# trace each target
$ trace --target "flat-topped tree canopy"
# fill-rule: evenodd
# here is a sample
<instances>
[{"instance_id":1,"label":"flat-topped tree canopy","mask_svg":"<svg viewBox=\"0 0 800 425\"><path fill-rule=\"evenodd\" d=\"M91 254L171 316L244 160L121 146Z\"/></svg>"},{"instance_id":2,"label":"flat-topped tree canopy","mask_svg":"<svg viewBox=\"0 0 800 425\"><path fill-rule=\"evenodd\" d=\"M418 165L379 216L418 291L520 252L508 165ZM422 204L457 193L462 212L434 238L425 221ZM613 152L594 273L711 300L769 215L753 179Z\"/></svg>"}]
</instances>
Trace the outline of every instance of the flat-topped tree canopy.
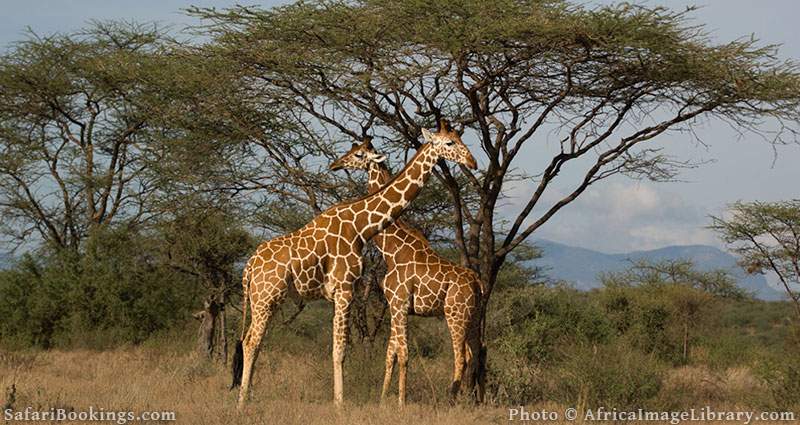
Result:
<instances>
[{"instance_id":1,"label":"flat-topped tree canopy","mask_svg":"<svg viewBox=\"0 0 800 425\"><path fill-rule=\"evenodd\" d=\"M109 22L96 22L78 33L41 36L31 33L25 40L15 43L0 56L0 217L0 238L17 246L34 239L61 248L77 249L92 229L110 224L139 225L154 215L149 201L156 178L148 169L155 149L149 135L151 121L156 114L143 101L150 93L145 83L157 64L155 60L169 45L169 38L155 25Z\"/></svg>"},{"instance_id":2,"label":"flat-topped tree canopy","mask_svg":"<svg viewBox=\"0 0 800 425\"><path fill-rule=\"evenodd\" d=\"M565 1L524 1L502 0L491 3L463 0L368 0L364 1L306 1L267 10L242 7L224 10L190 9L190 13L205 19L215 39L208 48L235 61L252 79L253 85L319 121L324 129L359 138L361 126L370 125L394 145L418 147L421 128L432 127L438 117L446 117L467 131L465 140L478 140L483 152L480 173L461 169L470 185L461 188L452 169L440 165L439 175L455 201L455 241L464 262L479 271L490 288L507 255L557 212L578 197L590 185L614 174L668 181L689 163L665 156L653 139L667 131L688 129L700 117L718 117L744 131L755 131L776 143L795 142L800 96L800 74L794 61L778 61L775 46L764 46L752 37L721 44L712 43L703 26L690 21L692 9L676 12L666 8L627 4L589 7ZM528 175L536 176L518 215L505 224L494 218L505 183ZM542 142L548 137L559 141L541 170L524 169L524 176L515 171L524 165L517 156L525 146ZM546 205L543 196L566 164L582 170L567 194ZM476 203L463 199L474 194Z\"/></svg>"}]
</instances>

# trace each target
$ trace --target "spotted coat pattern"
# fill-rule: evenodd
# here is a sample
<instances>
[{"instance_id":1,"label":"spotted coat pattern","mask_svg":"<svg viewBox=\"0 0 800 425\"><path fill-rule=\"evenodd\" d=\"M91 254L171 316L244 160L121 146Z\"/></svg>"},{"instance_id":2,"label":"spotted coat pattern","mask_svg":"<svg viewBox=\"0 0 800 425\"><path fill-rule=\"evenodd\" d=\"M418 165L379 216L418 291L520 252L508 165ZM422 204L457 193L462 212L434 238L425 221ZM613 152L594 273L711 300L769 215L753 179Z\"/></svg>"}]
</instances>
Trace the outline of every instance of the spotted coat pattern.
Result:
<instances>
[{"instance_id":1,"label":"spotted coat pattern","mask_svg":"<svg viewBox=\"0 0 800 425\"><path fill-rule=\"evenodd\" d=\"M250 326L242 338L244 362L238 405L241 410L247 399L254 366L260 344L270 319L281 302L289 295L303 299L325 299L334 303L333 339L334 404L340 407L343 401L343 383L342 370L349 325L349 315L354 283L361 275L361 255L365 243L392 223L417 195L429 176L435 163L443 158L475 168L475 160L460 140L444 142L440 137L436 142L424 144L401 172L381 189L363 198L334 206L319 215L303 227L291 233L262 243L247 263L243 275L243 311L245 315L248 300L252 314Z\"/></svg>"},{"instance_id":2,"label":"spotted coat pattern","mask_svg":"<svg viewBox=\"0 0 800 425\"><path fill-rule=\"evenodd\" d=\"M407 340L407 323L409 314L423 316L444 316L450 332L454 358L453 375L450 390L451 397L455 397L459 390L465 369L474 366L474 360L480 348L480 336L477 315L482 292L480 278L473 270L453 263L440 256L421 233L399 218L372 240L382 254L388 270L381 285L391 314L391 333L387 349L382 398L386 398L391 382L395 360L398 366L398 397L400 406L406 402L406 375L408 355ZM362 143L356 145L334 164L342 168L368 170L370 193L376 192L389 180L390 172L384 164L385 157L376 153L369 138Z\"/></svg>"}]
</instances>

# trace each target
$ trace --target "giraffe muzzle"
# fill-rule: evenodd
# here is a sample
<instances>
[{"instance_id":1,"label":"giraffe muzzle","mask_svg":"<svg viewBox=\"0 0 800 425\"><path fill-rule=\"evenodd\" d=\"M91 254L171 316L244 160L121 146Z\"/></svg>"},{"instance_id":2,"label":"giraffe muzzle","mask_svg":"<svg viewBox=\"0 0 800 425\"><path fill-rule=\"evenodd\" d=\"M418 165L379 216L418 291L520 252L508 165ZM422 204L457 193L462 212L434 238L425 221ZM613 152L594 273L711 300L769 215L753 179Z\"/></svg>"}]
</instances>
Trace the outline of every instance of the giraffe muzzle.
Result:
<instances>
[{"instance_id":1,"label":"giraffe muzzle","mask_svg":"<svg viewBox=\"0 0 800 425\"><path fill-rule=\"evenodd\" d=\"M465 166L470 169L475 171L478 167L477 163L473 156L470 154L466 157L466 161Z\"/></svg>"}]
</instances>

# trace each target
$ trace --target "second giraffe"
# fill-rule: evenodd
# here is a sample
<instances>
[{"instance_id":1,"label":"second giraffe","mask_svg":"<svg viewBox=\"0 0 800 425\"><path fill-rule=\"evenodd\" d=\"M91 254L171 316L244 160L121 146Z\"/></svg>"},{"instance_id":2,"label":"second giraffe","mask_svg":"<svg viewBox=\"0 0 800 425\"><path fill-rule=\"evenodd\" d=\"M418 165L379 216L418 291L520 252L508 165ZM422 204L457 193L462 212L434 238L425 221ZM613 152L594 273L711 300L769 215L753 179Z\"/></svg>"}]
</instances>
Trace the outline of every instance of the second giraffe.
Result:
<instances>
[{"instance_id":1,"label":"second giraffe","mask_svg":"<svg viewBox=\"0 0 800 425\"><path fill-rule=\"evenodd\" d=\"M334 303L333 340L334 404L341 407L343 400L343 376L342 369L349 326L349 312L353 294L353 285L361 273L361 255L365 243L392 223L418 194L438 160L445 159L464 164L472 169L476 168L476 162L460 139L437 137L423 145L400 173L379 191L357 200L336 205L323 212L303 227L291 233L262 243L246 265L243 275L243 334L234 356L233 387L241 385L238 403L240 410L245 405L260 344L272 315L280 303L289 295L303 299L326 299ZM244 332L248 303L252 313L250 327Z\"/></svg>"},{"instance_id":2,"label":"second giraffe","mask_svg":"<svg viewBox=\"0 0 800 425\"><path fill-rule=\"evenodd\" d=\"M451 399L457 395L466 369L470 371L467 375L469 389L473 391L476 362L480 347L480 324L477 317L482 294L481 281L478 275L472 270L455 264L441 257L431 246L422 234L399 218L372 240L382 254L388 270L381 285L391 314L391 333L387 348L385 374L382 392L382 399L386 398L391 382L395 358L398 365L398 396L400 405L404 405L406 398L406 373L408 356L407 339L407 323L409 314L423 316L444 316L451 335L454 360L453 375L450 390ZM377 192L390 178L389 170L384 163L386 157L375 152L370 140L366 139L363 143L354 145L347 153L331 165L331 169L358 169L369 171L369 193ZM426 138L444 137L451 138L459 137L444 122L437 134L425 134ZM474 395L480 400L483 392L481 387Z\"/></svg>"}]
</instances>

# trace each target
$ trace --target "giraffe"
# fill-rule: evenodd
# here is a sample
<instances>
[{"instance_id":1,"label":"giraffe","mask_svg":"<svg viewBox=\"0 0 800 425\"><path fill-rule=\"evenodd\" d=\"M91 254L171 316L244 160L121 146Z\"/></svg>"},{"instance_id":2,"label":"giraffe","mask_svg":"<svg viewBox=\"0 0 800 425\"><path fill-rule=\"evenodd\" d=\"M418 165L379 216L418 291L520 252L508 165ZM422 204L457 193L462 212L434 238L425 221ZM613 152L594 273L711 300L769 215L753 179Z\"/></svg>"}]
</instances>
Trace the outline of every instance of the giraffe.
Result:
<instances>
[{"instance_id":1,"label":"giraffe","mask_svg":"<svg viewBox=\"0 0 800 425\"><path fill-rule=\"evenodd\" d=\"M402 220L397 220L372 240L385 259L387 270L382 286L391 316L391 333L387 348L384 380L381 398L385 399L391 383L395 357L398 365L398 402L401 407L406 401L407 339L407 319L409 314L424 316L444 316L450 332L454 357L453 375L450 390L451 401L459 391L465 368L470 366L470 378L474 375L474 357L480 350L480 332L477 314L482 294L482 281L473 270L455 264L441 257L430 245L423 235ZM356 144L343 156L330 166L334 169L360 169L369 171L369 193L376 193L389 179L390 173L384 162L386 157L375 152L370 139L366 138L361 144ZM458 138L457 134L443 125L439 133L427 137L434 138ZM476 395L479 401L483 392L480 387ZM468 386L474 386L471 378Z\"/></svg>"},{"instance_id":2,"label":"giraffe","mask_svg":"<svg viewBox=\"0 0 800 425\"><path fill-rule=\"evenodd\" d=\"M361 273L361 255L365 243L392 223L416 196L429 177L434 165L441 159L457 162L473 169L477 167L476 161L459 137L435 137L422 146L400 173L379 190L363 198L333 206L296 231L261 243L246 265L243 274L242 335L234 354L232 388L241 385L237 407L242 410L246 402L259 347L269 321L275 310L288 295L296 299L325 299L334 303L333 332L333 344L334 404L339 408L343 401L343 386L342 367L349 324L349 315L354 283ZM248 299L251 309L251 323L245 335L244 331Z\"/></svg>"}]
</instances>

